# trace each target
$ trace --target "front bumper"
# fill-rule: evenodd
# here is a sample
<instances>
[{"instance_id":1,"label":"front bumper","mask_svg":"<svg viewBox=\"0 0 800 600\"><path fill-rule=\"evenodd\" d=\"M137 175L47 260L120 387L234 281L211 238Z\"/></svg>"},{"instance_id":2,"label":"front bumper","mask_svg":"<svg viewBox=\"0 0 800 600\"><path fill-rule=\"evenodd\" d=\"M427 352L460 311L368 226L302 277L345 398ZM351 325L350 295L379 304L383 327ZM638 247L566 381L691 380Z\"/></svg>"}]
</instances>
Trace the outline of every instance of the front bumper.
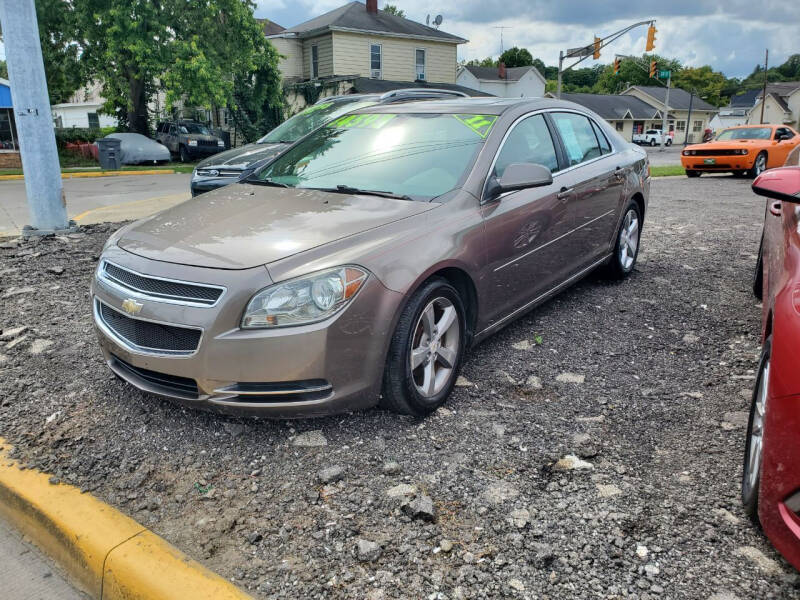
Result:
<instances>
[{"instance_id":1,"label":"front bumper","mask_svg":"<svg viewBox=\"0 0 800 600\"><path fill-rule=\"evenodd\" d=\"M751 169L754 161L754 157L747 155L707 156L685 156L681 155L681 163L684 169L705 172L722 172L743 171ZM708 160L715 160L714 164L708 164L703 161Z\"/></svg>"},{"instance_id":2,"label":"front bumper","mask_svg":"<svg viewBox=\"0 0 800 600\"><path fill-rule=\"evenodd\" d=\"M220 270L170 264L141 258L113 246L103 254L103 260L110 260L119 266L152 276L224 286L226 290L214 307L190 306L149 299L94 278L91 287L92 303L100 302L119 312L127 299L134 298L142 305L135 319L195 328L202 331L196 352L181 356L164 356L137 349L109 329L95 311L95 327L105 362L118 376L144 391L167 397L190 406L230 413L286 418L316 416L369 407L377 403L387 348L402 295L387 289L372 275L350 305L326 321L309 325L266 330L241 330L239 326L244 308L254 293L272 283L265 267L240 270Z\"/></svg>"}]
</instances>

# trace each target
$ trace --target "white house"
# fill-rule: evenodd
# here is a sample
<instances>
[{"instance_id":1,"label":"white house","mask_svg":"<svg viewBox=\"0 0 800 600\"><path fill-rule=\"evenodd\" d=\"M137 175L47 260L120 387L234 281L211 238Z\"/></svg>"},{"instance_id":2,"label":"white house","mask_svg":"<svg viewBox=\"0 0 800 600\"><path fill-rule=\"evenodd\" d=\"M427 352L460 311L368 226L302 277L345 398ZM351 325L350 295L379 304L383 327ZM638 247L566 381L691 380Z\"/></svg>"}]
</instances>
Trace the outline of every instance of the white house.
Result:
<instances>
[{"instance_id":1,"label":"white house","mask_svg":"<svg viewBox=\"0 0 800 600\"><path fill-rule=\"evenodd\" d=\"M117 126L117 118L100 112L105 101L101 94L101 84L93 82L82 89L75 92L70 99L70 102L52 105L51 109L54 125L59 128L69 128L73 127L84 128L95 128Z\"/></svg>"},{"instance_id":2,"label":"white house","mask_svg":"<svg viewBox=\"0 0 800 600\"><path fill-rule=\"evenodd\" d=\"M543 97L545 92L546 80L536 68L532 66L506 68L502 63L497 67L482 67L467 65L459 67L456 80L457 84L462 86L500 97Z\"/></svg>"}]
</instances>

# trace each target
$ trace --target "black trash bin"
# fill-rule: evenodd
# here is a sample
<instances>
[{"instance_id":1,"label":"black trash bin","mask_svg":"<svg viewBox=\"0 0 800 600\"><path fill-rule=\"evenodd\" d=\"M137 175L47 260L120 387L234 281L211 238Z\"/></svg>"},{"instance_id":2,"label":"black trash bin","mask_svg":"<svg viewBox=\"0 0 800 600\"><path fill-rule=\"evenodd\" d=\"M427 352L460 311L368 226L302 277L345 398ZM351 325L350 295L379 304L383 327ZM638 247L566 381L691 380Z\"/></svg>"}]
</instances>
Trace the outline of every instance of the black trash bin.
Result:
<instances>
[{"instance_id":1,"label":"black trash bin","mask_svg":"<svg viewBox=\"0 0 800 600\"><path fill-rule=\"evenodd\" d=\"M107 170L119 170L121 167L121 140L113 138L108 137L95 140L98 147L98 157L101 168Z\"/></svg>"}]
</instances>

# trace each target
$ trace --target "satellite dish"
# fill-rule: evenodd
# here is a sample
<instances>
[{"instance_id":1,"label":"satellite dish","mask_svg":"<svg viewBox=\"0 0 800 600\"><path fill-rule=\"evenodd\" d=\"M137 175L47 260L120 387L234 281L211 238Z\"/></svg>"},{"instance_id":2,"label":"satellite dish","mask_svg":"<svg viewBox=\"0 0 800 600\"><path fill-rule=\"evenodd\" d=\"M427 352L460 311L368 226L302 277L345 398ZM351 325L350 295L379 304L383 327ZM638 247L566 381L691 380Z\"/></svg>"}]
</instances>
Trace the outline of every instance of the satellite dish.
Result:
<instances>
[{"instance_id":1,"label":"satellite dish","mask_svg":"<svg viewBox=\"0 0 800 600\"><path fill-rule=\"evenodd\" d=\"M430 24L430 15L429 13L426 17L426 26Z\"/></svg>"},{"instance_id":2,"label":"satellite dish","mask_svg":"<svg viewBox=\"0 0 800 600\"><path fill-rule=\"evenodd\" d=\"M433 22L437 27L440 26L443 20L443 18L441 14L440 14L436 16Z\"/></svg>"}]
</instances>

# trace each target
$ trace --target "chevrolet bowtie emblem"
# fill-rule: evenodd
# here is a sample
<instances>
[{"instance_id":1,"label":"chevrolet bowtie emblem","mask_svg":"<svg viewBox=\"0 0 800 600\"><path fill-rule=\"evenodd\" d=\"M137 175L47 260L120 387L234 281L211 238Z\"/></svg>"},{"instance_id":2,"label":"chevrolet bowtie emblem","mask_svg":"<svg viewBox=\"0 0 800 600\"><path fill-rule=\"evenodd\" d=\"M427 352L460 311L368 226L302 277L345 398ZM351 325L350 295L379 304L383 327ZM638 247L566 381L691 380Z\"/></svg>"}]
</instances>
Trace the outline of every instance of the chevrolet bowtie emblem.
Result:
<instances>
[{"instance_id":1,"label":"chevrolet bowtie emblem","mask_svg":"<svg viewBox=\"0 0 800 600\"><path fill-rule=\"evenodd\" d=\"M122 304L122 309L127 313L131 315L135 315L141 312L143 307L143 303L138 302L131 298L127 298Z\"/></svg>"}]
</instances>

